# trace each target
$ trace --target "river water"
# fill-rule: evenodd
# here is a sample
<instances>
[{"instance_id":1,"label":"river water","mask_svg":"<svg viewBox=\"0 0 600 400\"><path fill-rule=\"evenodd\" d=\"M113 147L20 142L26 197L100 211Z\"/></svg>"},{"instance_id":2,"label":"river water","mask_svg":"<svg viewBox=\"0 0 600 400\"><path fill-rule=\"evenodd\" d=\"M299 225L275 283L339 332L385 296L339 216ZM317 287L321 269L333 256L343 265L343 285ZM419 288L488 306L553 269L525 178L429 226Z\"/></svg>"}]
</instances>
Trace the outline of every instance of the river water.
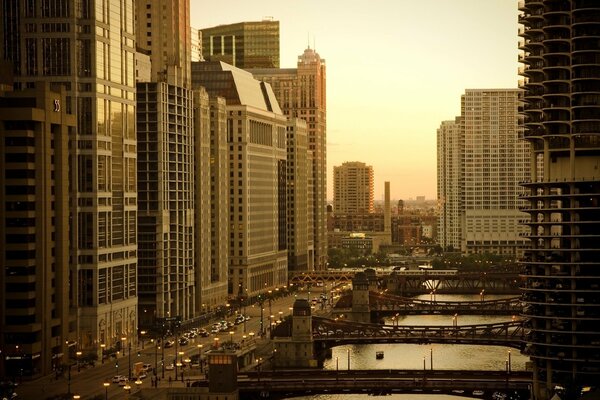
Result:
<instances>
[{"instance_id":1,"label":"river water","mask_svg":"<svg viewBox=\"0 0 600 400\"><path fill-rule=\"evenodd\" d=\"M430 369L433 358L433 369L505 370L508 358L509 348L496 346L432 344L428 345L406 344L370 344L366 345L349 345L339 346L332 349L332 358L325 361L324 369L348 369L348 360L352 369L417 369L422 370L425 360L425 368ZM399 318L399 325L453 325L453 316L447 315L411 315ZM508 316L490 316L460 315L457 318L459 325L481 324L507 321L512 318ZM384 398L391 400L423 400L428 399L447 400L468 399L463 397L444 395L395 394ZM351 394L337 394L333 395L316 395L293 398L297 400L364 400L373 398L367 395ZM511 370L525 370L525 365L529 358L520 354L516 349L510 349ZM480 300L479 294L473 295L450 295L436 294L436 301L476 301ZM486 295L486 300L512 297L503 295ZM376 351L384 351L384 359L376 359L375 355ZM425 300L430 300L430 294L416 297ZM386 324L392 324L392 320L387 320Z\"/></svg>"}]
</instances>

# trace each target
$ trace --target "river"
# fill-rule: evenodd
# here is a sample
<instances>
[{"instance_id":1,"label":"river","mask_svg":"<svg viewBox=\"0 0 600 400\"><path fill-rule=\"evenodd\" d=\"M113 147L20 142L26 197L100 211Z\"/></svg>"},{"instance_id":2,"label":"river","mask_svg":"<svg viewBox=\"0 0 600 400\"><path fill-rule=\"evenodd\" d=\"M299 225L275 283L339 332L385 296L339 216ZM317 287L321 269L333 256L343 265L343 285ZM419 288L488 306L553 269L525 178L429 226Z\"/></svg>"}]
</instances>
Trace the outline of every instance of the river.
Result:
<instances>
[{"instance_id":1,"label":"river","mask_svg":"<svg viewBox=\"0 0 600 400\"><path fill-rule=\"evenodd\" d=\"M352 369L422 369L425 361L425 368L430 369L433 358L433 369L505 370L507 361L509 357L509 348L496 346L430 344L432 345L400 344L370 344L368 345L349 345L339 346L332 349L332 358L325 361L324 368L329 369L348 369L348 360ZM399 325L453 325L453 316L445 315L411 315L399 318ZM504 316L489 316L459 315L457 319L459 325L481 324L508 321L511 317ZM395 394L384 398L391 400L423 400L427 399L446 400L468 399L470 397L463 397L444 395ZM334 395L318 395L295 397L296 400L369 400L373 396L354 394L336 394ZM511 370L525 370L525 365L529 358L512 349L510 352ZM436 301L475 301L480 300L480 295L452 295L436 294ZM486 300L512 297L504 295L486 295ZM384 359L376 359L375 355L376 351L384 351ZM430 294L416 297L425 300L430 300ZM386 324L392 324L392 320L387 320Z\"/></svg>"}]
</instances>

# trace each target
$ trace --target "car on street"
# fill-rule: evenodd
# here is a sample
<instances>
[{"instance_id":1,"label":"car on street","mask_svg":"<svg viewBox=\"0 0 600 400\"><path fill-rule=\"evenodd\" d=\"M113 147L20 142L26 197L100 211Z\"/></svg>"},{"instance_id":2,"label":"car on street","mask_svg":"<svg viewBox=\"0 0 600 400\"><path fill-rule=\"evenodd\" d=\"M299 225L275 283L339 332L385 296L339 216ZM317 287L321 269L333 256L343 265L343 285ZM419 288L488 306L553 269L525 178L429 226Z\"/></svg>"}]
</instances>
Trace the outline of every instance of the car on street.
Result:
<instances>
[{"instance_id":1,"label":"car on street","mask_svg":"<svg viewBox=\"0 0 600 400\"><path fill-rule=\"evenodd\" d=\"M201 330L200 328L198 335L202 337L207 337L209 336L209 332L206 329L202 328Z\"/></svg>"},{"instance_id":2,"label":"car on street","mask_svg":"<svg viewBox=\"0 0 600 400\"><path fill-rule=\"evenodd\" d=\"M119 380L117 384L119 385L117 386L126 386L128 382L128 378L124 376L122 376Z\"/></svg>"},{"instance_id":3,"label":"car on street","mask_svg":"<svg viewBox=\"0 0 600 400\"><path fill-rule=\"evenodd\" d=\"M172 363L165 365L165 370L174 370L174 364Z\"/></svg>"},{"instance_id":4,"label":"car on street","mask_svg":"<svg viewBox=\"0 0 600 400\"><path fill-rule=\"evenodd\" d=\"M118 382L122 379L126 379L126 377L122 375L115 375L112 379L112 383L120 383Z\"/></svg>"}]
</instances>

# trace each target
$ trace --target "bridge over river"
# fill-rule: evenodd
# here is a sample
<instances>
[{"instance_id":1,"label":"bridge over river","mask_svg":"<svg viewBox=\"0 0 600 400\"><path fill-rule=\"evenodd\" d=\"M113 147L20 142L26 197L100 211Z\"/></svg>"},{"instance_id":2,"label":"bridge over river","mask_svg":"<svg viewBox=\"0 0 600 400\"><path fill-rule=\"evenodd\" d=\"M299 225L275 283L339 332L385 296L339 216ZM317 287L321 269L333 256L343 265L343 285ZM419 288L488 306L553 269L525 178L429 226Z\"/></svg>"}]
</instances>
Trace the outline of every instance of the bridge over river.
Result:
<instances>
[{"instance_id":1,"label":"bridge over river","mask_svg":"<svg viewBox=\"0 0 600 400\"><path fill-rule=\"evenodd\" d=\"M522 303L519 297L513 297L501 299L489 300L483 300L484 296L481 292L481 301L439 301L435 299L436 293L431 293L431 300L417 299L409 297L398 296L386 293L371 291L369 293L369 306L371 313L371 320L376 321L385 316L404 315L427 314L439 314L450 315L454 314L469 315L519 315L522 310ZM343 313L352 308L352 291L344 293L335 304L333 311L338 314Z\"/></svg>"},{"instance_id":2,"label":"bridge over river","mask_svg":"<svg viewBox=\"0 0 600 400\"><path fill-rule=\"evenodd\" d=\"M514 321L486 324L447 326L399 326L354 322L341 319L331 319L314 316L312 320L312 331L313 339L317 348L328 348L345 344L384 343L412 343L421 344L434 343L484 345L494 345L511 347L519 350L523 347L524 331L522 321ZM290 328L287 320L278 325L272 336L286 336Z\"/></svg>"},{"instance_id":3,"label":"bridge over river","mask_svg":"<svg viewBox=\"0 0 600 400\"><path fill-rule=\"evenodd\" d=\"M381 395L405 393L432 394L466 394L473 397L485 399L492 399L495 393L511 393L514 398L525 399L529 398L529 389L532 377L530 372L520 371L508 373L504 371L426 370L280 370L262 371L258 369L254 371L241 373L237 375L237 385L241 398L248 399L280 399L309 394L356 393L374 395ZM207 381L197 381L191 385L198 387L207 386Z\"/></svg>"},{"instance_id":4,"label":"bridge over river","mask_svg":"<svg viewBox=\"0 0 600 400\"><path fill-rule=\"evenodd\" d=\"M484 289L487 293L508 294L515 294L520 293L519 285L521 281L518 272L462 272L455 270L437 270L378 271L371 270L376 279L380 288L388 288L390 292L406 295L428 294L434 289L439 293L463 294L468 293L479 293ZM325 282L334 283L344 283L352 281L359 271L334 270L295 273L290 279L290 283L297 284L319 286Z\"/></svg>"}]
</instances>

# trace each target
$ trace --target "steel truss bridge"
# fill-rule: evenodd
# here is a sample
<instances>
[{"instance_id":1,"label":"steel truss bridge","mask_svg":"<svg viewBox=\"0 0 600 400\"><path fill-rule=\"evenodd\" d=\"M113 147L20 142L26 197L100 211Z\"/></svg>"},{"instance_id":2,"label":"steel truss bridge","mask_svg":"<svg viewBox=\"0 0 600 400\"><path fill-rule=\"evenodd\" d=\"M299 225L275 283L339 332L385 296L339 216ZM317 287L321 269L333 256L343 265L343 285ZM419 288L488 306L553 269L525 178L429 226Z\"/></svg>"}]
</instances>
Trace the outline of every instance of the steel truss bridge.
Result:
<instances>
[{"instance_id":1,"label":"steel truss bridge","mask_svg":"<svg viewBox=\"0 0 600 400\"><path fill-rule=\"evenodd\" d=\"M517 272L458 272L449 274L447 270L430 270L428 271L400 271L396 273L392 273L377 271L376 275L381 287L395 287L397 292L403 295L425 294L435 290L439 293L480 293L483 289L487 293L520 293L519 285L520 279ZM326 271L319 271L298 273L290 278L290 282L294 284L305 284L316 285L321 282L340 283L351 282L355 275L356 271L343 271L330 270Z\"/></svg>"},{"instance_id":2,"label":"steel truss bridge","mask_svg":"<svg viewBox=\"0 0 600 400\"><path fill-rule=\"evenodd\" d=\"M497 392L511 394L513 398L529 399L529 388L532 377L531 372L517 371L508 374L503 371L419 370L291 370L254 371L239 373L237 379L240 398L249 399L260 399L267 398L275 400L311 394L358 393L373 395L383 395L403 393L428 394L443 394L466 395L483 399L492 399ZM197 381L191 385L195 387L207 387L207 381Z\"/></svg>"},{"instance_id":3,"label":"steel truss bridge","mask_svg":"<svg viewBox=\"0 0 600 400\"><path fill-rule=\"evenodd\" d=\"M369 294L369 304L372 316L372 320L377 320L385 316L413 314L439 314L450 315L454 314L469 315L519 315L522 311L522 303L519 297L514 297L502 299L475 301L437 301L432 293L432 300L415 299L413 298L393 295L386 293L380 293L371 291ZM346 308L351 308L352 300L352 293L343 295L336 304L334 310Z\"/></svg>"},{"instance_id":4,"label":"steel truss bridge","mask_svg":"<svg viewBox=\"0 0 600 400\"><path fill-rule=\"evenodd\" d=\"M312 316L312 334L317 353L335 346L350 344L388 343L402 343L425 344L434 343L506 346L521 350L525 333L522 321L514 321L486 324L447 326L399 326L354 322L342 319L332 319ZM284 319L272 332L272 337L289 337L291 332L290 325L290 319Z\"/></svg>"}]
</instances>

